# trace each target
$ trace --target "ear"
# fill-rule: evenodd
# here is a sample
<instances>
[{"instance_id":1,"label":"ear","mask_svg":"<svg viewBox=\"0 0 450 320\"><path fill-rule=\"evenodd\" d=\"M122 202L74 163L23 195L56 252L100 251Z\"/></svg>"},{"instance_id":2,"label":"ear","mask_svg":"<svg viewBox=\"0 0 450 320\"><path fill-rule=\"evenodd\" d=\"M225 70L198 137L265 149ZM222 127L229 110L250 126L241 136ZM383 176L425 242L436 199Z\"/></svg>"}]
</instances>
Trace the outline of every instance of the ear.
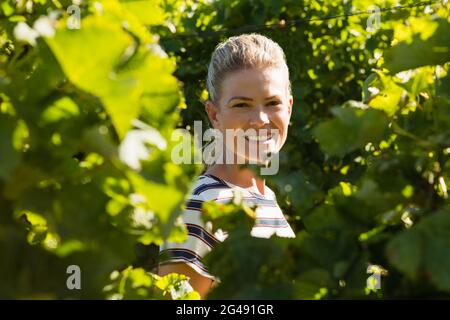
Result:
<instances>
[{"instance_id":1,"label":"ear","mask_svg":"<svg viewBox=\"0 0 450 320\"><path fill-rule=\"evenodd\" d=\"M291 116L292 112L293 100L293 96L291 95L289 95L288 105L289 111L289 116Z\"/></svg>"},{"instance_id":2,"label":"ear","mask_svg":"<svg viewBox=\"0 0 450 320\"><path fill-rule=\"evenodd\" d=\"M205 103L205 110L211 123L213 127L214 128L218 129L219 127L219 121L217 118L219 111L218 107L211 101L209 100L208 99Z\"/></svg>"}]
</instances>

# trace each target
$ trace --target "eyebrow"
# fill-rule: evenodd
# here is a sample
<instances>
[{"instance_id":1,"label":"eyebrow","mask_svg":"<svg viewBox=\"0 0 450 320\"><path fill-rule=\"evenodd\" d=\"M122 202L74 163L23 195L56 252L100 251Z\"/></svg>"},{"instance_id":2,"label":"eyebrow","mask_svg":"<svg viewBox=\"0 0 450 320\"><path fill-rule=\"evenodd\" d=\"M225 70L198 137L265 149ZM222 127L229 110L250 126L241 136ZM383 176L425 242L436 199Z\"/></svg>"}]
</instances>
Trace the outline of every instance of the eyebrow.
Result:
<instances>
[{"instance_id":1,"label":"eyebrow","mask_svg":"<svg viewBox=\"0 0 450 320\"><path fill-rule=\"evenodd\" d=\"M248 97L242 96L236 96L231 98L230 98L227 103L230 103L232 100L236 99L248 101L252 101L254 100ZM265 98L265 100L271 100L269 99L279 98L278 94L273 96Z\"/></svg>"}]
</instances>

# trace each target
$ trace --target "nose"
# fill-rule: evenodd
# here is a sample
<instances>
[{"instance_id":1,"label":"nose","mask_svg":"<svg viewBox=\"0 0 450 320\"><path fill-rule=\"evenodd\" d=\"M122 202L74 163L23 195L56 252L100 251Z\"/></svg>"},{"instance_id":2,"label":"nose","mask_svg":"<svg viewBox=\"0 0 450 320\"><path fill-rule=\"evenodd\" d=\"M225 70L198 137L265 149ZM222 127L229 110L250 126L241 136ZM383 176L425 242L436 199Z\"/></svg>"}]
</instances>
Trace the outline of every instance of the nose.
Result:
<instances>
[{"instance_id":1,"label":"nose","mask_svg":"<svg viewBox=\"0 0 450 320\"><path fill-rule=\"evenodd\" d=\"M268 115L266 111L259 108L255 108L255 109L252 113L250 121L250 125L252 126L261 127L265 125L270 123L269 115Z\"/></svg>"}]
</instances>

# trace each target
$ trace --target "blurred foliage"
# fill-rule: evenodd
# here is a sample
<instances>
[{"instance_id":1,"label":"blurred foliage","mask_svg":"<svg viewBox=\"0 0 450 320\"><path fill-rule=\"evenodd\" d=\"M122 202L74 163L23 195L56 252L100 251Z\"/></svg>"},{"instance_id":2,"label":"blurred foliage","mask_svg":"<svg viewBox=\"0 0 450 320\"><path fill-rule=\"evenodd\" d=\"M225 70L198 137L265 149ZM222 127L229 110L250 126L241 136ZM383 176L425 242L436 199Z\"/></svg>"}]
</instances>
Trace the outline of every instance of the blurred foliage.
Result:
<instances>
[{"instance_id":1,"label":"blurred foliage","mask_svg":"<svg viewBox=\"0 0 450 320\"><path fill-rule=\"evenodd\" d=\"M375 4L382 8L398 5L395 1L229 0L80 1L80 29L70 28L74 15L71 1L41 0L17 1L5 0L0 7L0 297L21 298L197 299L183 276L173 274L161 278L152 273L158 251L154 248L164 240L183 241L187 232L177 219L192 181L202 168L192 165L176 165L171 162L172 133L175 128L193 128L193 120L206 119L203 107L207 66L214 47L241 26L279 23L279 27L257 30L278 42L286 52L292 84L294 104L290 135L280 157L280 173L267 179L298 237L294 239L262 239L251 237L252 209L237 204L223 207L208 203L204 217L230 231L229 237L209 254L205 261L222 282L210 293L211 298L272 298L305 299L450 297L450 209L449 204L450 158L449 1L382 13L378 30L368 28L369 15L363 14L321 21L316 18L366 10ZM79 264L82 274L82 290L67 290L67 266ZM381 274L381 290L366 287L372 273ZM293 26L286 22L296 19L313 19Z\"/></svg>"},{"instance_id":2,"label":"blurred foliage","mask_svg":"<svg viewBox=\"0 0 450 320\"><path fill-rule=\"evenodd\" d=\"M181 280L172 276L156 281L156 276L142 274L140 267L153 268L154 247L167 238L182 241L186 236L186 229L180 224L173 226L185 195L199 168L194 166L175 166L171 161L171 135L180 120L178 110L183 102L178 81L172 74L176 67L174 59L168 58L145 26L161 22L164 16L158 2L106 1L102 3L84 0L80 5L81 20L80 29L70 27L75 14L67 9L72 2L42 1L2 1L0 27L1 54L0 83L1 100L0 127L0 282L0 296L11 298L93 298L106 297L105 287L112 289L110 274L121 271L117 294L125 298L158 297L170 286L178 286ZM82 290L68 290L66 286L66 268L70 265L80 265ZM159 283L159 291L142 293L143 288L152 287L152 282ZM152 8L154 15L141 13Z\"/></svg>"}]
</instances>

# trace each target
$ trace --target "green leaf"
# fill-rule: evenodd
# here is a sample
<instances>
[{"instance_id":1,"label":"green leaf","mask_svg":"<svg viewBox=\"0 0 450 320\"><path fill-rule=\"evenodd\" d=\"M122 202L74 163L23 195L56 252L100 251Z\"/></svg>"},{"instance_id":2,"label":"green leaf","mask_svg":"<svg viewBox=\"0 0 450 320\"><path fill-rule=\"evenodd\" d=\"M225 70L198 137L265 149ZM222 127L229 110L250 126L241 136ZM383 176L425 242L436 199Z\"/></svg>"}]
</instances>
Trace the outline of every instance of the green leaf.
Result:
<instances>
[{"instance_id":1,"label":"green leaf","mask_svg":"<svg viewBox=\"0 0 450 320\"><path fill-rule=\"evenodd\" d=\"M20 159L20 155L19 151L14 148L13 143L14 132L16 125L14 119L4 114L0 114L0 178L7 179L11 174L14 169L18 164Z\"/></svg>"},{"instance_id":2,"label":"green leaf","mask_svg":"<svg viewBox=\"0 0 450 320\"><path fill-rule=\"evenodd\" d=\"M163 24L164 20L164 12L160 6L161 0L120 0L121 4L129 11L133 14L143 23L148 26L152 25L156 25Z\"/></svg>"},{"instance_id":3,"label":"green leaf","mask_svg":"<svg viewBox=\"0 0 450 320\"><path fill-rule=\"evenodd\" d=\"M426 275L435 286L436 288L450 293L450 276L449 272L450 268L450 210L446 210L444 209L430 216L422 223L421 228L426 237L424 261Z\"/></svg>"},{"instance_id":4,"label":"green leaf","mask_svg":"<svg viewBox=\"0 0 450 320\"><path fill-rule=\"evenodd\" d=\"M141 89L137 84L137 80L130 78L120 78L114 70L126 48L132 44L132 38L122 30L114 20L99 16L90 16L83 20L83 28L76 30L61 28L56 31L55 37L46 40L69 80L80 88L98 96L102 101L120 137L123 137L130 126L133 119L137 117L139 110L139 100Z\"/></svg>"},{"instance_id":5,"label":"green leaf","mask_svg":"<svg viewBox=\"0 0 450 320\"><path fill-rule=\"evenodd\" d=\"M378 78L376 73L372 73L366 78L363 84L362 93L362 99L366 104L368 100L369 101L372 94L369 89L372 85Z\"/></svg>"},{"instance_id":6,"label":"green leaf","mask_svg":"<svg viewBox=\"0 0 450 320\"><path fill-rule=\"evenodd\" d=\"M450 32L450 25L447 20L441 19L437 19L436 22L440 25L429 39L423 40L420 34L415 34L411 42L401 42L389 49L387 51L385 55L385 66L390 72L394 73L427 65L438 65L450 61L450 39L448 35Z\"/></svg>"},{"instance_id":7,"label":"green leaf","mask_svg":"<svg viewBox=\"0 0 450 320\"><path fill-rule=\"evenodd\" d=\"M21 215L18 217L26 224L28 231L27 240L30 245L35 245L40 243L45 240L48 231L47 220L41 215L37 213L30 211L26 210L17 214Z\"/></svg>"},{"instance_id":8,"label":"green leaf","mask_svg":"<svg viewBox=\"0 0 450 320\"><path fill-rule=\"evenodd\" d=\"M415 226L409 230L405 230L394 238L387 246L387 256L394 266L414 279L419 275L423 273L428 280L437 288L444 291L450 292L450 276L448 270L450 270L450 211L447 209L443 209L424 218Z\"/></svg>"},{"instance_id":9,"label":"green leaf","mask_svg":"<svg viewBox=\"0 0 450 320\"><path fill-rule=\"evenodd\" d=\"M310 232L318 232L318 233L331 230L347 230L351 229L351 225L346 222L345 220L333 206L326 205L322 205L316 209L310 214L304 218L304 223L307 231Z\"/></svg>"},{"instance_id":10,"label":"green leaf","mask_svg":"<svg viewBox=\"0 0 450 320\"><path fill-rule=\"evenodd\" d=\"M135 190L140 194L144 195L149 207L158 217L162 231L162 237L167 238L170 234L170 230L173 226L175 219L179 214L179 209L183 201L184 197L183 193L173 186L163 184L144 179L143 177L131 171L129 171L127 175L132 183Z\"/></svg>"},{"instance_id":11,"label":"green leaf","mask_svg":"<svg viewBox=\"0 0 450 320\"><path fill-rule=\"evenodd\" d=\"M295 281L296 291L296 299L310 299L308 300L316 299L320 299L328 293L327 287L329 287L331 283L331 279L330 275L327 270L321 269L312 269L302 273Z\"/></svg>"},{"instance_id":12,"label":"green leaf","mask_svg":"<svg viewBox=\"0 0 450 320\"><path fill-rule=\"evenodd\" d=\"M278 187L281 192L286 192L290 201L295 208L299 211L298 214L301 215L303 211L307 210L312 207L313 207L316 202L323 198L324 194L320 188L310 178L306 177L303 173L299 172L286 172L290 174L285 174L285 172L279 172L281 173L273 177Z\"/></svg>"},{"instance_id":13,"label":"green leaf","mask_svg":"<svg viewBox=\"0 0 450 320\"><path fill-rule=\"evenodd\" d=\"M341 157L350 152L364 146L369 142L377 142L385 136L388 123L386 116L379 111L370 109L362 109L335 107L331 111L337 118L326 121L314 128L313 133L319 142L321 149L327 154Z\"/></svg>"},{"instance_id":14,"label":"green leaf","mask_svg":"<svg viewBox=\"0 0 450 320\"><path fill-rule=\"evenodd\" d=\"M36 122L38 116L49 99L51 99L57 92L56 88L60 88L66 79L51 50L45 42L38 40L39 46L35 49L28 52L24 49L25 55L18 61L11 62L6 69L7 77L0 82L0 91L4 90L11 99L12 104L24 119L29 119Z\"/></svg>"},{"instance_id":15,"label":"green leaf","mask_svg":"<svg viewBox=\"0 0 450 320\"><path fill-rule=\"evenodd\" d=\"M386 248L387 255L391 263L399 270L405 273L409 277L413 279L417 278L423 257L424 249L424 239L420 233L413 229L411 230L405 231L399 234L392 240L391 240Z\"/></svg>"},{"instance_id":16,"label":"green leaf","mask_svg":"<svg viewBox=\"0 0 450 320\"><path fill-rule=\"evenodd\" d=\"M445 97L450 100L450 77L448 74L447 76L441 79L439 79L438 84L436 90L438 95Z\"/></svg>"},{"instance_id":17,"label":"green leaf","mask_svg":"<svg viewBox=\"0 0 450 320\"><path fill-rule=\"evenodd\" d=\"M50 123L57 122L63 119L67 119L71 117L78 116L79 114L79 108L73 100L68 97L64 97L54 102L51 106L47 107L43 112L41 116L41 121L44 123Z\"/></svg>"},{"instance_id":18,"label":"green leaf","mask_svg":"<svg viewBox=\"0 0 450 320\"><path fill-rule=\"evenodd\" d=\"M393 116L399 107L399 103L401 99L404 89L398 85L390 78L380 72L376 72L380 80L381 84L379 87L380 92L373 96L370 100L369 104L372 108L384 111L389 117Z\"/></svg>"}]
</instances>

